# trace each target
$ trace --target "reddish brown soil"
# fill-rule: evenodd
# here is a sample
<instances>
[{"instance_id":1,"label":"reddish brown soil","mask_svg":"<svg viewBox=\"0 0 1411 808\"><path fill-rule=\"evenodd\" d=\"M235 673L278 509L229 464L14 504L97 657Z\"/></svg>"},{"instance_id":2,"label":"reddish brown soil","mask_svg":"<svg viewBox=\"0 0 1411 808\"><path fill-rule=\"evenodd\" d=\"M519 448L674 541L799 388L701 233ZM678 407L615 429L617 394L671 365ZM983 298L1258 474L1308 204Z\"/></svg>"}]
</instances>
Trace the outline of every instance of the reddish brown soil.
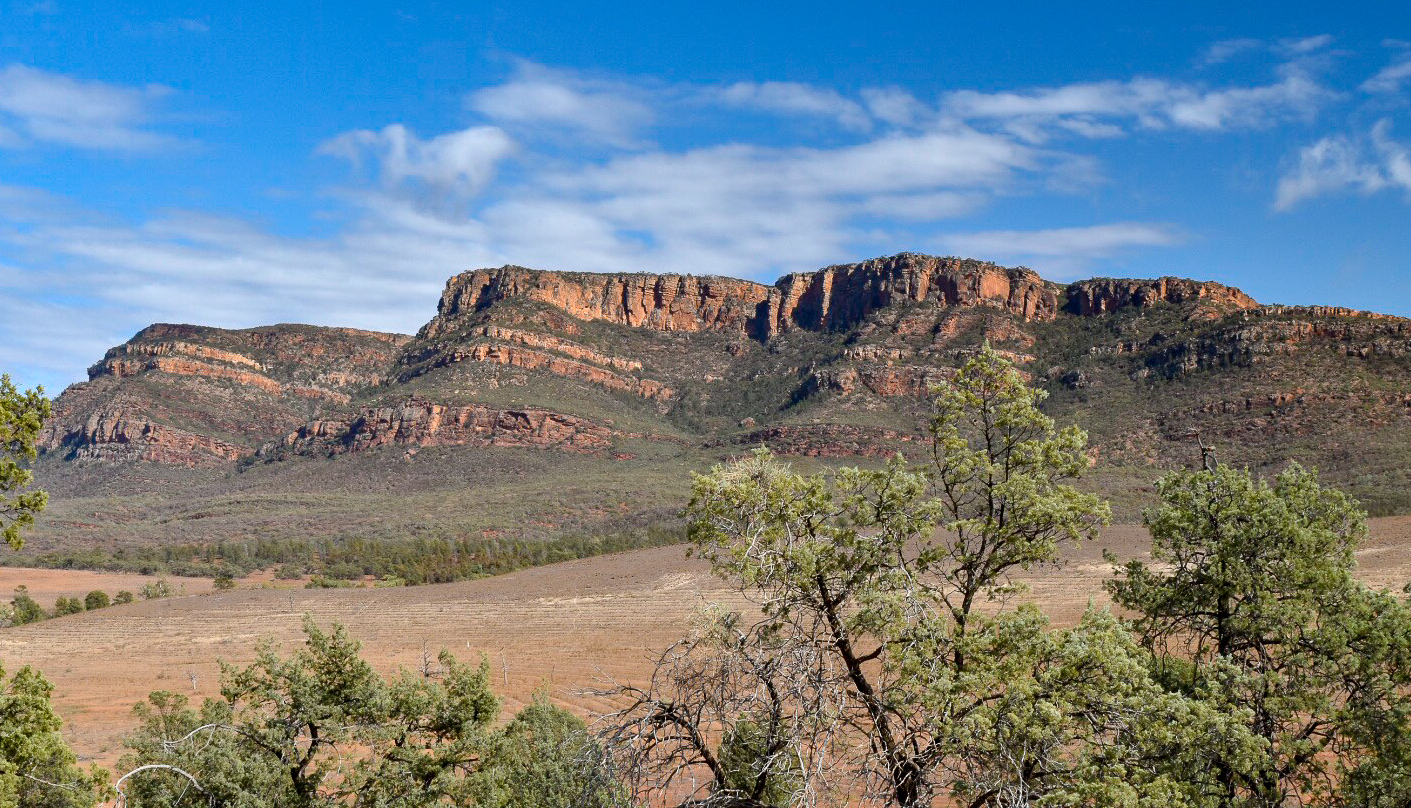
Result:
<instances>
[{"instance_id":1,"label":"reddish brown soil","mask_svg":"<svg viewBox=\"0 0 1411 808\"><path fill-rule=\"evenodd\" d=\"M322 625L341 621L364 645L365 654L383 669L419 665L424 652L448 648L464 659L487 656L508 710L516 710L539 687L585 716L607 705L579 692L610 677L629 681L647 672L650 655L682 634L693 611L711 601L743 602L676 546L569 562L478 581L411 588L320 590L249 588L137 603L0 631L0 659L10 671L25 663L38 667L55 683L57 707L67 721L66 732L83 757L110 764L121 752L120 738L132 725L130 706L155 688L195 695L210 695L218 689L217 659L247 662L262 638L285 644L298 641L302 615L310 614ZM1031 574L1032 596L1060 623L1071 622L1091 601L1104 602L1101 583L1111 569L1100 557L1104 547L1125 558L1144 552L1147 539L1141 528L1113 527L1097 543L1075 550L1064 568ZM1411 578L1411 518L1374 519L1371 539L1359 556L1363 578L1376 585L1398 588ZM46 591L76 593L94 588L92 573L56 572Z\"/></svg>"},{"instance_id":2,"label":"reddish brown soil","mask_svg":"<svg viewBox=\"0 0 1411 808\"><path fill-rule=\"evenodd\" d=\"M135 574L11 567L0 567L0 600L8 601L17 586L26 586L30 595L48 609L58 597L82 597L94 590L102 590L111 597L124 590L138 595L142 587L164 578L178 594L193 595L213 591L212 579L169 576L151 576Z\"/></svg>"}]
</instances>

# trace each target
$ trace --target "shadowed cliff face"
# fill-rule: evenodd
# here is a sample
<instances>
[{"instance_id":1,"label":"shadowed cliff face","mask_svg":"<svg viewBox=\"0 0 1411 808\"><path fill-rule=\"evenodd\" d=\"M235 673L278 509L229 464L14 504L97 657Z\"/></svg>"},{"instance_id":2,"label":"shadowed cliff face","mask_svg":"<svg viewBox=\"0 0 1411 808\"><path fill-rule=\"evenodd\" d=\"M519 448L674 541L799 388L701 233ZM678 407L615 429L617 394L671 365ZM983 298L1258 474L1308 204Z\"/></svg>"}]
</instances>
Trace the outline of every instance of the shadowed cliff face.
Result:
<instances>
[{"instance_id":1,"label":"shadowed cliff face","mask_svg":"<svg viewBox=\"0 0 1411 808\"><path fill-rule=\"evenodd\" d=\"M1024 268L907 253L786 276L772 285L712 276L564 273L509 266L461 273L449 279L436 314L415 337L330 328L276 326L239 331L157 324L112 350L90 370L90 380L65 390L42 440L45 454L66 459L222 466L243 458L325 457L389 447L506 447L622 459L676 452L696 463L763 442L783 453L821 457L874 457L922 452L927 392L987 342L1010 357L1031 382L1049 389L1051 411L1092 431L1096 459L1141 464L1179 463L1189 431L1240 444L1253 462L1273 461L1289 446L1307 443L1310 462L1318 463L1360 427L1411 431L1411 321L1324 307L1261 306L1238 289L1206 281L1094 279L1059 286Z\"/></svg>"}]
</instances>

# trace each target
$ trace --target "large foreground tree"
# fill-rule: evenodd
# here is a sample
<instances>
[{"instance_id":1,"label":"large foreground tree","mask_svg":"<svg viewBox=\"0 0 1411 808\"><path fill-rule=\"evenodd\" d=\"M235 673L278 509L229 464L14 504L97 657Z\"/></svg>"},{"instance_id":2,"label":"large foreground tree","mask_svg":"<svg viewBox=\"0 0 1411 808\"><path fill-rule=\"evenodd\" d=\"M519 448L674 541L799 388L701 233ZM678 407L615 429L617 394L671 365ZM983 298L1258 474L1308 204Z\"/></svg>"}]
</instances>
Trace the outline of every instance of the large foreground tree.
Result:
<instances>
[{"instance_id":1,"label":"large foreground tree","mask_svg":"<svg viewBox=\"0 0 1411 808\"><path fill-rule=\"evenodd\" d=\"M703 772L689 799L706 805L806 805L859 797L909 808L928 806L942 793L970 806L1202 804L1213 787L1199 776L1205 753L1196 736L1216 747L1238 746L1242 737L1216 710L1161 688L1147 674L1145 654L1112 617L1094 610L1074 629L1055 633L1034 606L1011 606L1016 572L1057 563L1062 545L1090 538L1108 518L1105 504L1070 484L1086 466L1085 435L1075 427L1060 429L1037 408L1042 398L1002 356L986 347L936 391L930 462L916 465L897 457L880 469L843 469L833 475L802 476L764 451L696 478L688 516L695 549L760 607L764 619L700 651L699 643L664 656L651 690L627 692L636 698L612 736L631 764L674 774ZM748 730L756 741L755 778L735 777L716 744Z\"/></svg>"},{"instance_id":2,"label":"large foreground tree","mask_svg":"<svg viewBox=\"0 0 1411 808\"><path fill-rule=\"evenodd\" d=\"M1161 505L1145 514L1152 539L1152 564L1130 561L1109 586L1116 602L1140 615L1134 623L1144 645L1155 653L1161 680L1172 690L1188 693L1224 711L1242 711L1259 743L1255 757L1216 758L1220 805L1268 808L1292 804L1402 807L1411 803L1411 611L1402 597L1368 588L1353 577L1354 552L1366 533L1365 516L1348 496L1319 485L1314 474L1294 464L1269 483L1225 464L1170 475L1158 482Z\"/></svg>"},{"instance_id":3,"label":"large foreground tree","mask_svg":"<svg viewBox=\"0 0 1411 808\"><path fill-rule=\"evenodd\" d=\"M108 793L106 772L95 768L85 772L78 768L75 755L60 735L61 720L53 710L50 701L52 686L40 673L26 666L9 678L0 669L0 808L90 808Z\"/></svg>"}]
</instances>

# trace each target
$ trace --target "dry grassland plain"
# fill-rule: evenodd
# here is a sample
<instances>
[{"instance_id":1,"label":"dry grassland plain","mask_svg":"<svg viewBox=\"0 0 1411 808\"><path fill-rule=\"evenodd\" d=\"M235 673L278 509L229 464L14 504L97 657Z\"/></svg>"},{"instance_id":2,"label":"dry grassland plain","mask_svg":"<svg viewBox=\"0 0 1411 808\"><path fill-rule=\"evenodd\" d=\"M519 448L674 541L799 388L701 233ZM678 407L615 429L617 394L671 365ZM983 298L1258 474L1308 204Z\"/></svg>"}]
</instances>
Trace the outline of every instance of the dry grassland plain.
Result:
<instances>
[{"instance_id":1,"label":"dry grassland plain","mask_svg":"<svg viewBox=\"0 0 1411 808\"><path fill-rule=\"evenodd\" d=\"M263 639L288 647L299 642L302 617L310 614L320 625L342 623L363 643L365 655L384 671L420 665L424 655L446 647L463 659L488 658L507 713L518 709L538 688L585 717L610 706L581 692L610 678L620 681L640 680L650 669L650 657L687 631L694 612L710 602L747 606L699 561L686 558L683 546L671 546L567 562L469 582L406 588L319 590L246 588L217 593L187 581L187 596L137 603L0 630L0 661L10 672L27 663L43 671L56 685L55 703L66 722L65 732L83 758L110 766L122 752L121 737L132 728L131 706L155 689L172 690L198 699L218 692L220 659L235 663L248 662ZM1072 622L1090 602L1104 603L1102 582L1111 572L1101 553L1108 548L1124 559L1145 554L1148 536L1140 527L1114 526L1097 541L1071 551L1064 567L1028 575L1029 593L1059 624ZM1373 519L1371 536L1359 554L1359 574L1372 585L1400 589L1411 577L1411 517ZM78 572L3 570L0 585L23 578L46 605L50 595L80 594L94 588L135 590L151 578Z\"/></svg>"}]
</instances>

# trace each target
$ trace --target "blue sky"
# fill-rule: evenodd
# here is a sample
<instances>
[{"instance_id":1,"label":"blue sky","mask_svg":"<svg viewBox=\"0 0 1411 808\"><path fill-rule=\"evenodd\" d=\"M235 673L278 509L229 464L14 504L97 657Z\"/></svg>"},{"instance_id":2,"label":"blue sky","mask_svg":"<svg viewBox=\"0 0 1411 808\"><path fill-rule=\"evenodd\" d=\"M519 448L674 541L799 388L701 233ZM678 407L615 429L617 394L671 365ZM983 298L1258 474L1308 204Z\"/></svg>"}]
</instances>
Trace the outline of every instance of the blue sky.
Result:
<instances>
[{"instance_id":1,"label":"blue sky","mask_svg":"<svg viewBox=\"0 0 1411 808\"><path fill-rule=\"evenodd\" d=\"M1035 4L603 3L412 3L353 10L354 4L200 4L0 0L0 370L56 393L111 347L154 320L237 327L292 321L412 332L430 317L444 279L463 269L512 263L551 269L725 274L770 282L780 274L906 250L971 256L1033 267L1049 278L1179 275L1236 284L1262 301L1343 305L1411 316L1411 10L1403 3Z\"/></svg>"}]
</instances>

